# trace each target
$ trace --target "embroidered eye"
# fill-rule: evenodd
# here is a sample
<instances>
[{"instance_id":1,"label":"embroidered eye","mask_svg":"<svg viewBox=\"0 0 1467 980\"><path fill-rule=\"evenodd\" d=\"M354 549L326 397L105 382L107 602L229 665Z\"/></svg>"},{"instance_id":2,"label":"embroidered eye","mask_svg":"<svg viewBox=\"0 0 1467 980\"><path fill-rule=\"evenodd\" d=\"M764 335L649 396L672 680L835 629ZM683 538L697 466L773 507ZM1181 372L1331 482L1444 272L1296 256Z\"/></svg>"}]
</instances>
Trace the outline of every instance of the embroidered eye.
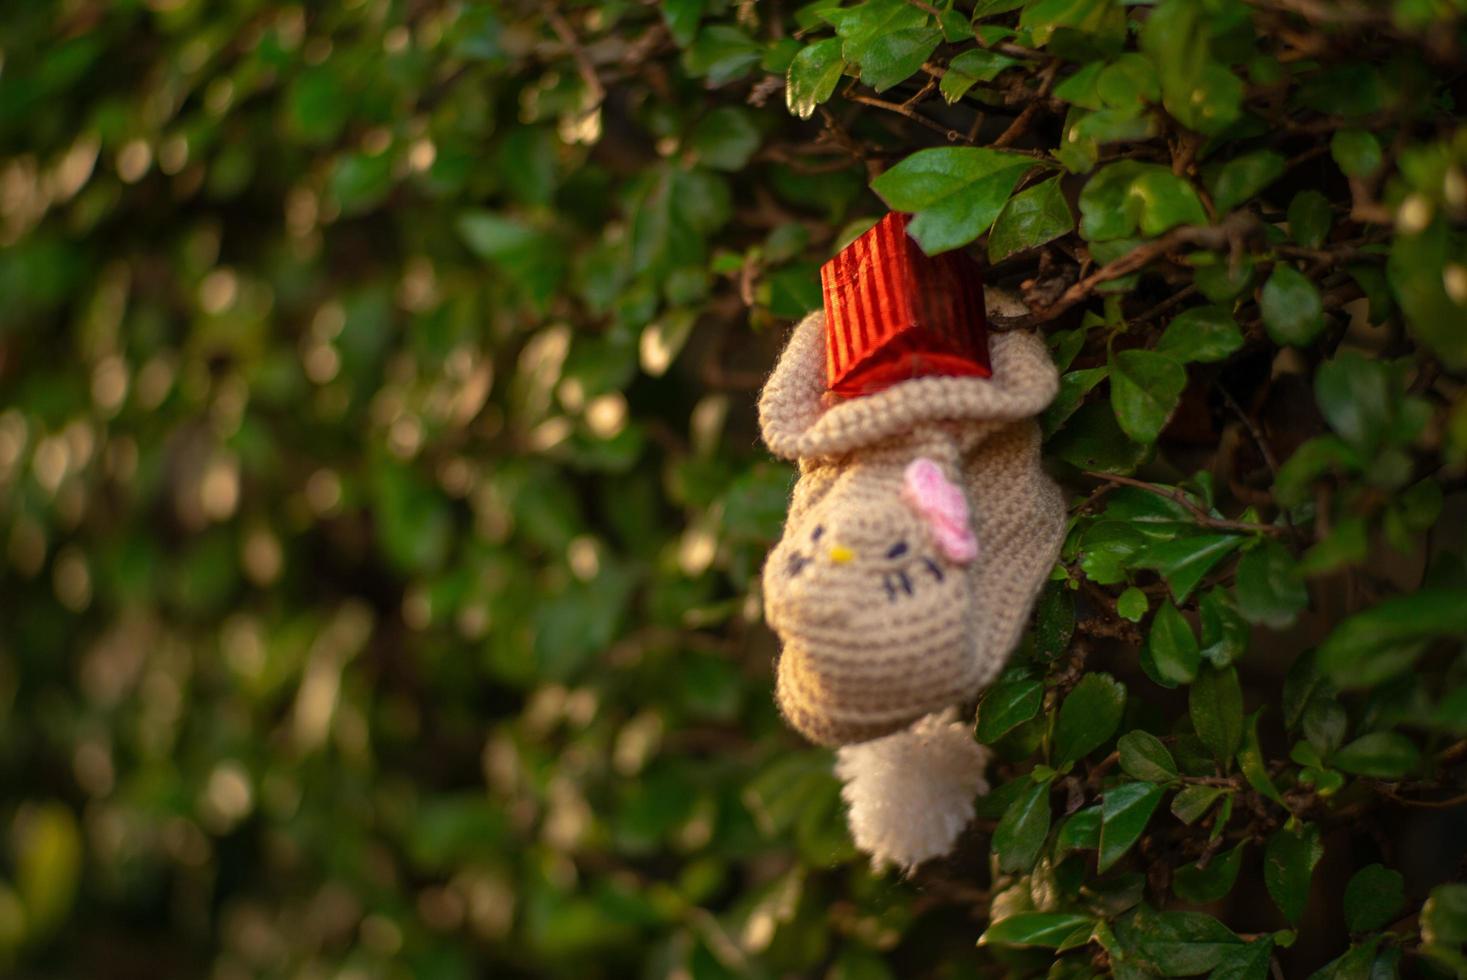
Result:
<instances>
[{"instance_id":1,"label":"embroidered eye","mask_svg":"<svg viewBox=\"0 0 1467 980\"><path fill-rule=\"evenodd\" d=\"M908 553L908 545L904 540L892 546L887 551L885 556L889 559L894 559L899 558Z\"/></svg>"},{"instance_id":2,"label":"embroidered eye","mask_svg":"<svg viewBox=\"0 0 1467 980\"><path fill-rule=\"evenodd\" d=\"M818 542L824 533L824 529L823 525L817 525L811 532L810 540L813 542Z\"/></svg>"},{"instance_id":3,"label":"embroidered eye","mask_svg":"<svg viewBox=\"0 0 1467 980\"><path fill-rule=\"evenodd\" d=\"M788 559L787 570L787 574L792 577L797 576L809 563L809 559L797 553L791 553Z\"/></svg>"}]
</instances>

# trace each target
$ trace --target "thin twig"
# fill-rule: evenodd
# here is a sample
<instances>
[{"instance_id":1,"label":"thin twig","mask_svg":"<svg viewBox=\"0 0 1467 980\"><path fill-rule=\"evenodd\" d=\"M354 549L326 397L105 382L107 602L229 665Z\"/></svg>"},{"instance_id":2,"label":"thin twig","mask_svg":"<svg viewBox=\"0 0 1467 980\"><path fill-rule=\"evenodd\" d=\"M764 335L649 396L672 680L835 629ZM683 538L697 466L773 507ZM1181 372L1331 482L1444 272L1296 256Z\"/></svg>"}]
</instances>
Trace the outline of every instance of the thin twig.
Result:
<instances>
[{"instance_id":1,"label":"thin twig","mask_svg":"<svg viewBox=\"0 0 1467 980\"><path fill-rule=\"evenodd\" d=\"M961 142L972 146L974 142L962 133L944 126L924 116L908 106L879 99L853 92L845 95L846 100L897 113L935 132L942 134L951 142Z\"/></svg>"},{"instance_id":2,"label":"thin twig","mask_svg":"<svg viewBox=\"0 0 1467 980\"><path fill-rule=\"evenodd\" d=\"M1192 244L1211 249L1218 249L1252 232L1258 225L1258 218L1248 211L1233 212L1218 225L1190 225L1176 228L1156 240L1142 244L1075 283L1052 304L1023 318L1004 325L1005 330L1031 327L1055 318L1091 295L1103 283L1128 275L1141 269L1157 258L1184 244Z\"/></svg>"},{"instance_id":3,"label":"thin twig","mask_svg":"<svg viewBox=\"0 0 1467 980\"><path fill-rule=\"evenodd\" d=\"M576 63L577 69L591 97L590 104L586 107L586 111L593 109L604 100L606 92L586 52L568 21L552 6L546 6L545 11L546 20L559 38L567 47Z\"/></svg>"},{"instance_id":4,"label":"thin twig","mask_svg":"<svg viewBox=\"0 0 1467 980\"><path fill-rule=\"evenodd\" d=\"M1199 525L1213 529L1280 536L1286 534L1285 529L1275 526L1213 517L1195 503L1179 488L1165 487L1131 477L1086 470L1083 475L1096 479L1144 490L1173 501L1184 507Z\"/></svg>"}]
</instances>

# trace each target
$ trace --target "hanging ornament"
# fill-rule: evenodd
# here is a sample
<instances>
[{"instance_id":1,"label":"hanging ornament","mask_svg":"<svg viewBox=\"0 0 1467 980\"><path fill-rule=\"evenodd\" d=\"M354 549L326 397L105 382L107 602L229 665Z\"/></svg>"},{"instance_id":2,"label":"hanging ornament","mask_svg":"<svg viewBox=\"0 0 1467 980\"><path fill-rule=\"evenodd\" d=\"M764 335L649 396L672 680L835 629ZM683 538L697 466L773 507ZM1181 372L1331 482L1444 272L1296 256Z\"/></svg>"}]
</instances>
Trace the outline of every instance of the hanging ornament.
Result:
<instances>
[{"instance_id":1,"label":"hanging ornament","mask_svg":"<svg viewBox=\"0 0 1467 980\"><path fill-rule=\"evenodd\" d=\"M789 724L815 743L839 747L837 764L854 839L878 865L909 867L947 853L973 814L987 755L956 713L994 679L1019 639L1037 594L1057 559L1065 524L1064 498L1040 466L1040 434L1035 417L1057 393L1057 372L1040 340L1018 331L988 336L979 267L959 252L927 258L905 233L906 216L891 213L822 268L825 307L798 324L759 400L762 436L772 452L800 464L784 534L767 559L763 577L766 618L783 643L777 673L777 699Z\"/></svg>"}]
</instances>

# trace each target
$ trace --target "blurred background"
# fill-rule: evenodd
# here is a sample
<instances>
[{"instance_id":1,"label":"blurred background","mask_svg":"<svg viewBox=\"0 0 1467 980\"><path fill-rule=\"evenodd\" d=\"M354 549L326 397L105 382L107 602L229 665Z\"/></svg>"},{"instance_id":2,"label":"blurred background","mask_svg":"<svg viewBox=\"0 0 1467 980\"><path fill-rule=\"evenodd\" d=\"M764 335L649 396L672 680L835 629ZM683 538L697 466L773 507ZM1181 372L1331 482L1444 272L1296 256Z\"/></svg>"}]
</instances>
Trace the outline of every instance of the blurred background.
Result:
<instances>
[{"instance_id":1,"label":"blurred background","mask_svg":"<svg viewBox=\"0 0 1467 980\"><path fill-rule=\"evenodd\" d=\"M882 212L850 157L796 157L799 123L741 87L714 107L708 89L755 70L766 49L730 23L686 55L700 5L401 2L64 2L9 3L0 22L0 892L0 974L28 977L395 977L715 975L762 956L797 971L834 955L858 974L895 927L883 918L894 885L873 883L852 863L825 754L808 751L779 724L770 693L772 648L747 589L781 520L791 472L768 461L752 428L752 397L789 321L820 302L815 269L846 222ZM830 903L852 874L869 895Z\"/></svg>"}]
</instances>

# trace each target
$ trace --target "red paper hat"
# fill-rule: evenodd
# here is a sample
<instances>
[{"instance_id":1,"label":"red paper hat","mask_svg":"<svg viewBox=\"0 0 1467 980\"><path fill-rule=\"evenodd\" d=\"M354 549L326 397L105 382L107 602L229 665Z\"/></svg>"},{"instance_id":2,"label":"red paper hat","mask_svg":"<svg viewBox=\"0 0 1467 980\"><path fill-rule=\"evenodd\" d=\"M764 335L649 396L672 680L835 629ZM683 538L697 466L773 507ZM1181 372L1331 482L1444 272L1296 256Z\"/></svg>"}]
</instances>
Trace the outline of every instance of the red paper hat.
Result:
<instances>
[{"instance_id":1,"label":"red paper hat","mask_svg":"<svg viewBox=\"0 0 1467 980\"><path fill-rule=\"evenodd\" d=\"M965 253L953 251L929 258L906 233L907 215L891 212L821 268L825 316L828 390L846 397L874 393L903 380L930 375L991 376L980 267Z\"/></svg>"}]
</instances>

